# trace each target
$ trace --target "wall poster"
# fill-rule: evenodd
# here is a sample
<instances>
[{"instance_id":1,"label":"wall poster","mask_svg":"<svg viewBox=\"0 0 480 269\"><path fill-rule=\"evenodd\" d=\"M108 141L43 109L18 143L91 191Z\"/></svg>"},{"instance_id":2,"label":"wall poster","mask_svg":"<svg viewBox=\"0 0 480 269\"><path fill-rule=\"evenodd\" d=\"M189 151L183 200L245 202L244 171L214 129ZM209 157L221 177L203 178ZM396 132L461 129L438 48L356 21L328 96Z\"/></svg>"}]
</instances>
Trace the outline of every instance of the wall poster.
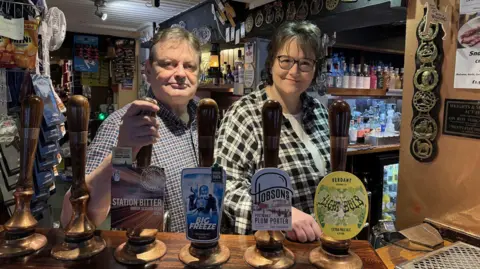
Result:
<instances>
[{"instance_id":1,"label":"wall poster","mask_svg":"<svg viewBox=\"0 0 480 269\"><path fill-rule=\"evenodd\" d=\"M99 62L98 37L93 36L89 36L75 35L74 38L74 70L81 72L98 72Z\"/></svg>"},{"instance_id":2,"label":"wall poster","mask_svg":"<svg viewBox=\"0 0 480 269\"><path fill-rule=\"evenodd\" d=\"M459 88L480 89L480 12L480 0L460 0L460 13L457 38L456 64L455 71L454 88Z\"/></svg>"}]
</instances>

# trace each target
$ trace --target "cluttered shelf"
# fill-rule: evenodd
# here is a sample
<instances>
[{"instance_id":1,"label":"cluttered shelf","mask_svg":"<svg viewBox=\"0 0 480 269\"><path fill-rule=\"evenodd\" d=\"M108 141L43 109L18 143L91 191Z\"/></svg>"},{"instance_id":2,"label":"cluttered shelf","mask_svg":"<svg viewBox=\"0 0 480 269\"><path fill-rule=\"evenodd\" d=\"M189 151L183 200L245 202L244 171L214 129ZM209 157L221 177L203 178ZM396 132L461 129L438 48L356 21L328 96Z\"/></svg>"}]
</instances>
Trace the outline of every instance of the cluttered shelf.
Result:
<instances>
[{"instance_id":1,"label":"cluttered shelf","mask_svg":"<svg viewBox=\"0 0 480 269\"><path fill-rule=\"evenodd\" d=\"M219 92L233 92L234 85L232 84L224 84L216 85L209 83L211 84L203 84L199 85L198 90L202 91Z\"/></svg>"},{"instance_id":2,"label":"cluttered shelf","mask_svg":"<svg viewBox=\"0 0 480 269\"><path fill-rule=\"evenodd\" d=\"M62 262L51 257L50 252L52 247L58 243L63 242L63 231L58 229L37 229L37 232L41 233L47 236L48 242L47 246L40 251L25 258L19 259L3 259L2 268L7 269L36 268L84 268L87 266L91 268L128 268L116 262L113 256L113 252L117 246L126 241L126 233L121 231L98 231L105 240L107 244L106 249L97 255L87 260L72 262ZM167 254L159 260L150 264L148 266L167 268L184 268L184 265L179 261L178 256L180 249L189 243L186 239L184 233L158 233L157 238L165 243L167 247ZM252 268L244 262L243 257L246 249L255 244L255 240L253 236L232 235L222 235L220 239L220 243L226 245L230 250L231 257L227 263L221 267L225 269L230 268ZM375 269L386 268L374 250L367 241L352 240L351 251L355 252L362 260L364 269ZM295 268L314 268L309 262L309 252L320 244L316 243L296 243L286 240L285 246L292 250L296 258L296 263Z\"/></svg>"},{"instance_id":3,"label":"cluttered shelf","mask_svg":"<svg viewBox=\"0 0 480 269\"><path fill-rule=\"evenodd\" d=\"M344 88L328 88L327 93L331 95L332 96L341 96L362 97L362 96L369 97L402 97L403 90L399 89L392 89L388 90L380 89L360 89L354 88L356 89Z\"/></svg>"},{"instance_id":4,"label":"cluttered shelf","mask_svg":"<svg viewBox=\"0 0 480 269\"><path fill-rule=\"evenodd\" d=\"M357 145L349 146L347 153L348 156L360 155L365 154L378 153L392 151L396 151L400 149L400 144L392 144L388 145L375 146L371 145Z\"/></svg>"}]
</instances>

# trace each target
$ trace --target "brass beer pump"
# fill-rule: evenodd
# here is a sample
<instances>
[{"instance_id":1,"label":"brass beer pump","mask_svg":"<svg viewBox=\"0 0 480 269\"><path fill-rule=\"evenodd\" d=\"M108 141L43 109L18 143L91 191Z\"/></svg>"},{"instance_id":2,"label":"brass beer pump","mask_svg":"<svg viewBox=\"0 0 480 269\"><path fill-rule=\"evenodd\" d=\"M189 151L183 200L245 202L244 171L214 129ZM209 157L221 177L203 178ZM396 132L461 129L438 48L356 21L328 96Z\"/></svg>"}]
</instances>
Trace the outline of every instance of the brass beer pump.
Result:
<instances>
[{"instance_id":1,"label":"brass beer pump","mask_svg":"<svg viewBox=\"0 0 480 269\"><path fill-rule=\"evenodd\" d=\"M342 100L335 100L329 108L330 143L331 147L331 162L332 172L339 171L345 171L346 166L348 142L349 124L351 116L349 104ZM363 266L362 262L358 255L348 249L351 244L351 240L336 240L324 233L320 238L321 246L314 249L310 252L309 260L315 267L328 269L332 268L359 269Z\"/></svg>"},{"instance_id":2,"label":"brass beer pump","mask_svg":"<svg viewBox=\"0 0 480 269\"><path fill-rule=\"evenodd\" d=\"M73 177L72 181L70 202L72 206L72 216L69 222L65 228L65 237L64 242L53 247L50 254L55 258L61 260L77 260L91 257L99 253L105 248L106 244L102 238L94 235L96 227L88 217L87 212L89 196L89 192L85 180L85 174L86 156L88 137L88 127L90 110L88 99L81 95L75 95L68 101L67 120L69 127L69 137L71 153L72 169L72 173Z\"/></svg>"},{"instance_id":3,"label":"brass beer pump","mask_svg":"<svg viewBox=\"0 0 480 269\"><path fill-rule=\"evenodd\" d=\"M4 225L4 236L0 240L0 258L18 257L27 255L35 252L46 246L47 240L45 236L34 232L38 221L31 215L30 206L31 200L34 193L32 173L37 146L41 121L42 123L44 105L42 99L36 96L29 96L23 101L21 112L21 127L19 131L21 144L20 155L20 173L16 188L14 195L16 204L14 214Z\"/></svg>"},{"instance_id":4,"label":"brass beer pump","mask_svg":"<svg viewBox=\"0 0 480 269\"><path fill-rule=\"evenodd\" d=\"M127 242L123 243L115 250L114 255L115 258L119 263L133 265L139 265L148 263L157 260L164 256L167 250L166 244L156 238L159 229L151 229L129 228L126 233L128 239ZM137 168L140 172L150 166L153 146L152 144L141 147L136 158L137 164ZM158 104L154 99L148 98L143 99L156 105ZM156 116L155 111L147 114L152 117Z\"/></svg>"},{"instance_id":5,"label":"brass beer pump","mask_svg":"<svg viewBox=\"0 0 480 269\"><path fill-rule=\"evenodd\" d=\"M285 247L283 243L285 239L285 235L280 231L257 231L255 234L256 245L248 248L244 255L245 261L254 268L268 268L283 269L292 267L295 263L295 257L292 251ZM283 116L281 104L276 101L268 100L264 105L262 109L263 144L264 152L264 167L272 167L276 168L278 165L278 159L280 136Z\"/></svg>"},{"instance_id":6,"label":"brass beer pump","mask_svg":"<svg viewBox=\"0 0 480 269\"><path fill-rule=\"evenodd\" d=\"M199 167L211 167L214 162L214 143L217 123L218 121L218 107L216 103L213 99L205 98L200 101L197 110L198 141L199 157ZM212 243L195 243L193 242L183 247L179 254L179 259L190 268L206 268L217 267L227 262L230 257L230 251L225 245L221 244L217 241Z\"/></svg>"}]
</instances>

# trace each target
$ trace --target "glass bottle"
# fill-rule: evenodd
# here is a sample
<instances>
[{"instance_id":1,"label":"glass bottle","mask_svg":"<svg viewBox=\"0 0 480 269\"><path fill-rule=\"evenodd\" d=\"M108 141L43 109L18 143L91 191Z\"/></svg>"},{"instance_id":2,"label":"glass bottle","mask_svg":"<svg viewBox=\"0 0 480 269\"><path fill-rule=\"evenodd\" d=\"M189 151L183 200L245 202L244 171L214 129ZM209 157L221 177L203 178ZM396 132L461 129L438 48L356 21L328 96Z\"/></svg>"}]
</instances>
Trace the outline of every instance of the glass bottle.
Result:
<instances>
[{"instance_id":1,"label":"glass bottle","mask_svg":"<svg viewBox=\"0 0 480 269\"><path fill-rule=\"evenodd\" d=\"M350 77L349 88L354 89L357 87L356 80L356 75L355 68L353 63L351 63L350 66Z\"/></svg>"},{"instance_id":2,"label":"glass bottle","mask_svg":"<svg viewBox=\"0 0 480 269\"><path fill-rule=\"evenodd\" d=\"M339 63L335 63L337 64L334 64L335 68L335 87L338 88L342 88L343 78L343 70L340 69L341 67Z\"/></svg>"},{"instance_id":3,"label":"glass bottle","mask_svg":"<svg viewBox=\"0 0 480 269\"><path fill-rule=\"evenodd\" d=\"M394 68L392 67L390 67L389 74L390 78L388 79L390 79L389 84L389 89L395 89L396 82L396 78Z\"/></svg>"},{"instance_id":4,"label":"glass bottle","mask_svg":"<svg viewBox=\"0 0 480 269\"><path fill-rule=\"evenodd\" d=\"M395 71L395 89L401 89L401 82L399 74L399 68L396 68Z\"/></svg>"},{"instance_id":5,"label":"glass bottle","mask_svg":"<svg viewBox=\"0 0 480 269\"><path fill-rule=\"evenodd\" d=\"M357 65L356 74L356 88L358 89L362 89L363 87L363 80L364 76L361 70L361 65L359 64Z\"/></svg>"},{"instance_id":6,"label":"glass bottle","mask_svg":"<svg viewBox=\"0 0 480 269\"><path fill-rule=\"evenodd\" d=\"M365 89L369 89L370 87L370 76L368 70L368 65L365 64L364 66L363 75L364 73L363 84L363 88Z\"/></svg>"},{"instance_id":7,"label":"glass bottle","mask_svg":"<svg viewBox=\"0 0 480 269\"><path fill-rule=\"evenodd\" d=\"M377 87L375 88L379 89L382 89L383 87L384 79L383 75L382 68L381 66L378 66L377 71Z\"/></svg>"},{"instance_id":8,"label":"glass bottle","mask_svg":"<svg viewBox=\"0 0 480 269\"><path fill-rule=\"evenodd\" d=\"M401 87L399 88L403 89L404 85L404 79L403 81L404 75L404 68L399 69L401 70L400 73L399 77L401 82Z\"/></svg>"},{"instance_id":9,"label":"glass bottle","mask_svg":"<svg viewBox=\"0 0 480 269\"><path fill-rule=\"evenodd\" d=\"M350 121L349 136L349 143L351 144L355 144L357 141L357 130L354 119Z\"/></svg>"},{"instance_id":10,"label":"glass bottle","mask_svg":"<svg viewBox=\"0 0 480 269\"><path fill-rule=\"evenodd\" d=\"M342 88L349 88L350 73L347 70L347 63L345 62L343 62L343 73L344 73L342 81Z\"/></svg>"},{"instance_id":11,"label":"glass bottle","mask_svg":"<svg viewBox=\"0 0 480 269\"><path fill-rule=\"evenodd\" d=\"M377 87L377 77L375 69L375 66L372 66L370 72L370 89L376 89Z\"/></svg>"},{"instance_id":12,"label":"glass bottle","mask_svg":"<svg viewBox=\"0 0 480 269\"><path fill-rule=\"evenodd\" d=\"M387 89L388 89L390 82L389 70L387 66L384 67L383 76L383 82L382 89L386 90Z\"/></svg>"}]
</instances>

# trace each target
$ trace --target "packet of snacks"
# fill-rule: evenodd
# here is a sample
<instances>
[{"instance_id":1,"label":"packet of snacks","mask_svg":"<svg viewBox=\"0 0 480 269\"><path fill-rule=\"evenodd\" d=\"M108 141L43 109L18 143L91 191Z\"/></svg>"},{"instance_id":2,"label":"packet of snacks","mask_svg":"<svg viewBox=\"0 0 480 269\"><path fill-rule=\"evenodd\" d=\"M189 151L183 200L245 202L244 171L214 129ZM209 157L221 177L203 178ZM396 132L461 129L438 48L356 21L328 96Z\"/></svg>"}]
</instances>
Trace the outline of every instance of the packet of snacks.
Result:
<instances>
[{"instance_id":1,"label":"packet of snacks","mask_svg":"<svg viewBox=\"0 0 480 269\"><path fill-rule=\"evenodd\" d=\"M7 68L11 68L15 67L32 69L35 68L36 60L36 56L38 49L38 21L24 21L24 36L23 40L15 40L0 36L0 67Z\"/></svg>"}]
</instances>

